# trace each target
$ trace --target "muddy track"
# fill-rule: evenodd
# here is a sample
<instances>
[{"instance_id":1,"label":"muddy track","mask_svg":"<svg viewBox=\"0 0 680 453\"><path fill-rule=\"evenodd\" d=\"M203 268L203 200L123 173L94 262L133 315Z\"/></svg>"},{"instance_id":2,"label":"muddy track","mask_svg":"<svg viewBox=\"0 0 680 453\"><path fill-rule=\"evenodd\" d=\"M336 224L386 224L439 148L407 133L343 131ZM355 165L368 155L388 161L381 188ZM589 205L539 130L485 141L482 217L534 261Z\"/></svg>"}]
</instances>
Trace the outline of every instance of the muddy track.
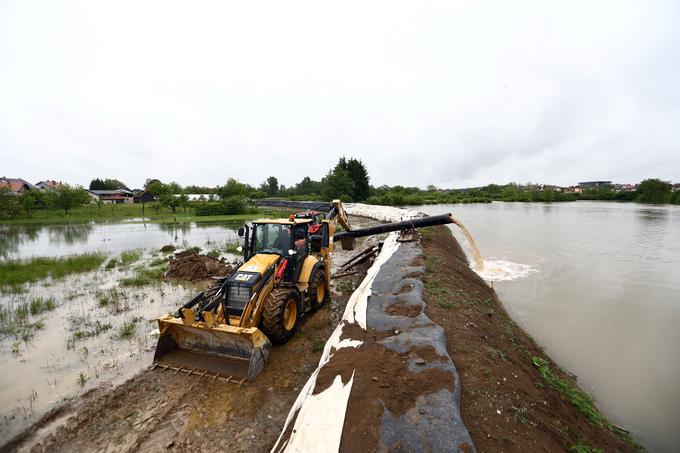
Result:
<instances>
[{"instance_id":1,"label":"muddy track","mask_svg":"<svg viewBox=\"0 0 680 453\"><path fill-rule=\"evenodd\" d=\"M5 446L5 451L127 451L243 451L254 452L269 451L282 429L287 414L299 391L318 362L323 344L339 321L350 294L363 277L365 268L358 274L338 281L334 286L332 300L317 312L302 319L299 331L287 344L274 347L270 360L264 372L253 383L240 385L167 371L146 369L117 387L102 386L83 395L77 401L46 417L28 430L24 437Z\"/></svg>"}]
</instances>

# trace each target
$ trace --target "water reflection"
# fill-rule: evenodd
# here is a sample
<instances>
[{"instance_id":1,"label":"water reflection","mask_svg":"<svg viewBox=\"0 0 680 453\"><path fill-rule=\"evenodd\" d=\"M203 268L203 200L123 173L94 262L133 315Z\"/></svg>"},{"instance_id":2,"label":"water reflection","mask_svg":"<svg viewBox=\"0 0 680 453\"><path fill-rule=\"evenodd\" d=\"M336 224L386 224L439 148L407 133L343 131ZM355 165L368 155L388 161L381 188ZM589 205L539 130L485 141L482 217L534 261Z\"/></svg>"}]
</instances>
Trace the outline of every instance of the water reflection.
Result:
<instances>
[{"instance_id":1,"label":"water reflection","mask_svg":"<svg viewBox=\"0 0 680 453\"><path fill-rule=\"evenodd\" d=\"M78 243L83 243L87 241L93 229L93 225L89 224L66 224L68 225L48 226L46 227L50 243L57 244L65 244L72 245Z\"/></svg>"},{"instance_id":2,"label":"water reflection","mask_svg":"<svg viewBox=\"0 0 680 453\"><path fill-rule=\"evenodd\" d=\"M33 241L38 237L39 229L31 226L15 225L0 225L0 257L4 259L18 252L19 248L23 243Z\"/></svg>"},{"instance_id":3,"label":"water reflection","mask_svg":"<svg viewBox=\"0 0 680 453\"><path fill-rule=\"evenodd\" d=\"M236 231L244 222L233 222L189 223L169 224L147 223L106 223L43 225L0 225L0 259L13 259L40 256L57 256L97 252L112 254L134 249L159 248L170 243L179 246L194 246L203 247L208 244L221 244L237 240Z\"/></svg>"},{"instance_id":4,"label":"water reflection","mask_svg":"<svg viewBox=\"0 0 680 453\"><path fill-rule=\"evenodd\" d=\"M644 208L637 210L637 219L646 222L652 223L660 221L668 221L669 217L669 211L665 209Z\"/></svg>"}]
</instances>

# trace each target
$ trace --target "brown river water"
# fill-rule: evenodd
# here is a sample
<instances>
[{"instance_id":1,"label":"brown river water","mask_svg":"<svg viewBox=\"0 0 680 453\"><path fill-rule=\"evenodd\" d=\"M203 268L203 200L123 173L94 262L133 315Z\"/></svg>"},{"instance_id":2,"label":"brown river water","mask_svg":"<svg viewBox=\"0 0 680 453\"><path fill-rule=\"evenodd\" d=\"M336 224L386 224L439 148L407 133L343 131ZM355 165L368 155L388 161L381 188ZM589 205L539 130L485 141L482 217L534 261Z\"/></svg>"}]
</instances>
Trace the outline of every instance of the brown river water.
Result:
<instances>
[{"instance_id":1,"label":"brown river water","mask_svg":"<svg viewBox=\"0 0 680 453\"><path fill-rule=\"evenodd\" d=\"M680 452L680 272L680 207L603 202L543 203L495 203L488 204L420 206L414 209L430 214L451 213L463 221L474 237L484 259L484 269L480 274L486 281L491 281L508 311L546 350L564 368L577 375L580 386L594 396L599 407L612 421L628 429L649 451ZM452 230L464 247L469 249L466 238L452 225Z\"/></svg>"}]
</instances>

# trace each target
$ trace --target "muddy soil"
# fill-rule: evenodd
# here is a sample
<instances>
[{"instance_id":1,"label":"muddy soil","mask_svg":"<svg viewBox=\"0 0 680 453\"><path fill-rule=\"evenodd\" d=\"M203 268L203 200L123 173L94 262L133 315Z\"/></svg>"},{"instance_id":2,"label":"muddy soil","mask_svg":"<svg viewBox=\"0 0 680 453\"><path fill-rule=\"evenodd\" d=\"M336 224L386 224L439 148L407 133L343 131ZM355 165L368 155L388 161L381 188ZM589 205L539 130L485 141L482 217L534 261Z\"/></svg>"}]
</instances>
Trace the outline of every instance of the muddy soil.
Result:
<instances>
[{"instance_id":1,"label":"muddy soil","mask_svg":"<svg viewBox=\"0 0 680 453\"><path fill-rule=\"evenodd\" d=\"M446 330L448 352L459 372L462 387L461 414L476 447L479 452L518 451L594 451L586 447L598 448L604 451L636 451L633 447L620 439L605 423L604 427L596 426L565 397L547 383L532 360L535 356L544 359L557 376L572 386L576 386L574 379L562 370L546 356L540 346L509 317L492 289L472 271L463 251L447 227L436 227L423 230L422 244L426 260L425 288L426 314Z\"/></svg>"},{"instance_id":2,"label":"muddy soil","mask_svg":"<svg viewBox=\"0 0 680 453\"><path fill-rule=\"evenodd\" d=\"M166 371L146 369L122 384L101 386L83 395L73 402L54 410L5 447L5 451L235 451L261 452L269 451L280 433L289 410L303 385L317 365L326 340L340 320L349 296L364 277L368 263L355 275L338 280L333 284L331 301L319 311L302 319L299 331L287 344L274 347L264 372L252 383L239 385ZM353 252L337 251L334 262L341 263Z\"/></svg>"},{"instance_id":3,"label":"muddy soil","mask_svg":"<svg viewBox=\"0 0 680 453\"><path fill-rule=\"evenodd\" d=\"M169 262L168 266L168 270L165 274L165 279L178 279L195 282L209 279L213 277L230 275L232 268L225 260L199 254L193 251L187 250L176 254Z\"/></svg>"}]
</instances>

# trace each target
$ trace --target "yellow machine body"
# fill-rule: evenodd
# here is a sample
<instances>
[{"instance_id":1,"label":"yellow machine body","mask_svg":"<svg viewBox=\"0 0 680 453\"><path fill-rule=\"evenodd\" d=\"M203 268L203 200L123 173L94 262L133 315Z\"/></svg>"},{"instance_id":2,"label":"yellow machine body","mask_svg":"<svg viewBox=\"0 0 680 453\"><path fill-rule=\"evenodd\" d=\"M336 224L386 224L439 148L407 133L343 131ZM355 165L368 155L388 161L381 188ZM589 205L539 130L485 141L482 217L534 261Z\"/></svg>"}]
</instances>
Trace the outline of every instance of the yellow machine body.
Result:
<instances>
[{"instance_id":1,"label":"yellow machine body","mask_svg":"<svg viewBox=\"0 0 680 453\"><path fill-rule=\"evenodd\" d=\"M330 279L332 242L336 222L340 222L349 231L349 222L338 200L333 205L336 215L323 220L323 228L327 228L328 241L313 254L309 253L303 260L295 281L283 281L284 267L294 259L281 254L269 253L255 253L236 269L228 279L229 285L216 286L201 293L178 310L176 316L169 315L158 319L160 335L154 358L156 364L197 374L208 374L212 377L221 376L252 380L263 370L271 350L271 341L260 328L266 304L286 302L285 292L297 291L300 297L315 289L309 287L314 270L323 265L324 290L328 291ZM240 295L238 294L224 294L219 291L232 291L232 287L239 288L245 284L250 292L242 301L243 305L237 314L231 313L230 305L216 302ZM252 222L258 225L282 225L289 227L310 224L310 219L294 219L292 215L290 219L263 219ZM289 324L291 315L298 319L302 304L293 308L294 314L288 313L290 302L282 316Z\"/></svg>"}]
</instances>

